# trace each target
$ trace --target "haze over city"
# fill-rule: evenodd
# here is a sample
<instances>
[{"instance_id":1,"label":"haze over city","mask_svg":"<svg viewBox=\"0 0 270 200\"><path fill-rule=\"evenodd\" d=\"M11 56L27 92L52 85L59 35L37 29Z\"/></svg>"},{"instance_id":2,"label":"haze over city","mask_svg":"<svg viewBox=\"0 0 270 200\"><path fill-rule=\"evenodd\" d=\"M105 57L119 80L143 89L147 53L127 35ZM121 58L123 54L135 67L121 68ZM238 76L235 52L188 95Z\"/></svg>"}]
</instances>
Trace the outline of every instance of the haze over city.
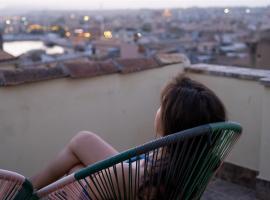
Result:
<instances>
[{"instance_id":1,"label":"haze over city","mask_svg":"<svg viewBox=\"0 0 270 200\"><path fill-rule=\"evenodd\" d=\"M137 0L94 0L90 1L86 0L68 0L70 1L62 0L58 0L56 4L56 0L39 1L27 0L23 1L17 0L5 0L0 2L0 9L5 10L3 9L21 8L32 9L30 8L41 9L62 9L64 10L71 9L119 9L130 8L128 9L147 8L160 8L169 7L167 8L177 7L182 8L195 6L200 7L209 7L240 6L248 6L250 7L265 6L269 5L269 0L260 0L256 1L252 0L237 0L239 1L229 0L216 1L208 0L195 0L191 1L187 0L171 0L167 1L163 0L143 0L145 1Z\"/></svg>"}]
</instances>

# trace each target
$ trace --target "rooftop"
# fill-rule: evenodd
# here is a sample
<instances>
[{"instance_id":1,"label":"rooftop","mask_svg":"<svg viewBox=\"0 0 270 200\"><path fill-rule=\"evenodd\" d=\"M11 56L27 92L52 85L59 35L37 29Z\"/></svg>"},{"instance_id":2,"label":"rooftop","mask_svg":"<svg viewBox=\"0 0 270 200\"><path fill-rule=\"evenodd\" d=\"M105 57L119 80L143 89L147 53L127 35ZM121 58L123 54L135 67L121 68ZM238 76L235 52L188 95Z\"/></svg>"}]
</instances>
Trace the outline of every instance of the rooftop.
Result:
<instances>
[{"instance_id":1,"label":"rooftop","mask_svg":"<svg viewBox=\"0 0 270 200\"><path fill-rule=\"evenodd\" d=\"M18 85L31 82L35 82L52 79L68 77L73 78L84 78L116 73L120 73L123 74L141 71L165 66L169 64L180 63L187 63L187 58L180 54L158 54L158 55L150 57L129 58L125 59L112 59L104 61L92 61L87 59L83 59L56 64L52 64L47 66L42 65L30 68L15 69L9 70L0 70L0 86L5 86Z\"/></svg>"},{"instance_id":2,"label":"rooftop","mask_svg":"<svg viewBox=\"0 0 270 200\"><path fill-rule=\"evenodd\" d=\"M12 60L16 58L16 57L13 56L6 52L2 50L0 50L0 62Z\"/></svg>"},{"instance_id":3,"label":"rooftop","mask_svg":"<svg viewBox=\"0 0 270 200\"><path fill-rule=\"evenodd\" d=\"M161 89L166 82L177 73L182 73L209 86L223 100L228 111L229 119L241 123L244 129L243 135L221 169L216 179L211 182L202 200L214 200L255 199L259 195L264 200L269 200L270 176L269 147L270 139L269 135L270 101L270 71L226 66L202 64L191 65L187 58L180 54L160 54L155 56L134 58L135 59L113 59L105 61L97 61L86 59L77 60L32 68L9 70L0 70L0 94L1 98L0 107L0 131L1 135L0 146L0 160L7 160L1 166L14 171L21 169L21 173L26 175L39 168L57 152L79 129L92 130L121 150L140 144L153 138L153 129L152 124L154 114L159 105L159 97ZM37 164L29 167L34 158ZM4 154L10 152L9 158ZM37 148L37 153L31 150Z\"/></svg>"},{"instance_id":4,"label":"rooftop","mask_svg":"<svg viewBox=\"0 0 270 200\"><path fill-rule=\"evenodd\" d=\"M29 68L15 69L8 70L4 69L0 70L0 86L20 85L21 84L31 82L35 82L52 79L68 77L73 78L86 78L115 73L119 73L123 74L141 71L178 63L184 63L186 72L205 74L217 76L230 77L251 80L255 80L259 81L265 85L270 85L270 70L246 68L231 66L225 66L206 64L200 64L190 65L189 61L184 55L176 53L172 54L165 53L161 53L151 57L144 57L121 59L111 59L104 61L95 61L87 59L88 58L58 63L54 63L46 65L41 65ZM6 52L2 53L3 57L10 58ZM1 50L0 55L1 57Z\"/></svg>"}]
</instances>

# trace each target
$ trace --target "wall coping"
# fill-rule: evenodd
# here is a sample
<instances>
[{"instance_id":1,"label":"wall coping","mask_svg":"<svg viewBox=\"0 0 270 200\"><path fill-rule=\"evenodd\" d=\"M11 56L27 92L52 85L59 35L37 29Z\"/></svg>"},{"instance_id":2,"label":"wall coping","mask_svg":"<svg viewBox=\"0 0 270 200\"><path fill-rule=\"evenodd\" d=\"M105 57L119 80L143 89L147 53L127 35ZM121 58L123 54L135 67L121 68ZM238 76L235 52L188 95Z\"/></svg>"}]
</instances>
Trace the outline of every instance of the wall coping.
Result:
<instances>
[{"instance_id":1,"label":"wall coping","mask_svg":"<svg viewBox=\"0 0 270 200\"><path fill-rule=\"evenodd\" d=\"M185 68L185 72L187 72L205 74L217 76L221 76L234 78L247 80L251 80L258 81L265 86L269 86L270 88L270 70L246 68L231 66L214 65L210 64L193 64L195 65L186 66Z\"/></svg>"}]
</instances>

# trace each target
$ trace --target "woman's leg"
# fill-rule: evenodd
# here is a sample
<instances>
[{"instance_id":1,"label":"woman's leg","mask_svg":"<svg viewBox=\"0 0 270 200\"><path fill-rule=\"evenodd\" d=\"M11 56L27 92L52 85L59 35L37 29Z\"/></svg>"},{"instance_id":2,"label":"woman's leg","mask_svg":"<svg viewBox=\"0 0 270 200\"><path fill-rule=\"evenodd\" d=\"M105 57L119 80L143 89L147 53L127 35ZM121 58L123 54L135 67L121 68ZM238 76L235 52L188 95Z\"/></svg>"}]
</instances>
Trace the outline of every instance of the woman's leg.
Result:
<instances>
[{"instance_id":1,"label":"woman's leg","mask_svg":"<svg viewBox=\"0 0 270 200\"><path fill-rule=\"evenodd\" d=\"M82 131L75 135L71 140L65 147L57 156L51 163L49 163L47 167L35 175L30 179L35 189L39 189L51 183L60 178L66 174L76 166L86 166L114 155L118 153L114 148L98 136L96 134L86 131Z\"/></svg>"},{"instance_id":2,"label":"woman's leg","mask_svg":"<svg viewBox=\"0 0 270 200\"><path fill-rule=\"evenodd\" d=\"M80 170L81 169L85 168L87 166L82 165L84 164L80 164L78 165L77 165L70 169L67 175L74 173Z\"/></svg>"}]
</instances>

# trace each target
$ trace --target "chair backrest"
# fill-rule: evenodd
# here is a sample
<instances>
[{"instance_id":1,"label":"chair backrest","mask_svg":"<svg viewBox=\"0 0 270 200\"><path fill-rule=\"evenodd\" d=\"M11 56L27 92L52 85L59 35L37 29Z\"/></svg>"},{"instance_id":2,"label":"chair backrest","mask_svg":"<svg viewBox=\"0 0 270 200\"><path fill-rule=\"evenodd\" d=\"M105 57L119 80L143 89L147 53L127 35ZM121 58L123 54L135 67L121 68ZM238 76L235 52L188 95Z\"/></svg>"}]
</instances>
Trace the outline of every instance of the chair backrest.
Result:
<instances>
[{"instance_id":1,"label":"chair backrest","mask_svg":"<svg viewBox=\"0 0 270 200\"><path fill-rule=\"evenodd\" d=\"M192 199L200 199L210 179L221 164L239 137L242 129L239 124L231 122L220 122L201 126L186 130L157 139L140 146L131 149L112 157L92 165L55 183L37 192L38 196L44 199L183 199L187 200Z\"/></svg>"},{"instance_id":2,"label":"chair backrest","mask_svg":"<svg viewBox=\"0 0 270 200\"><path fill-rule=\"evenodd\" d=\"M23 176L17 173L5 170L0 169L0 200L17 200L30 199L33 193L33 188L30 182Z\"/></svg>"}]
</instances>

